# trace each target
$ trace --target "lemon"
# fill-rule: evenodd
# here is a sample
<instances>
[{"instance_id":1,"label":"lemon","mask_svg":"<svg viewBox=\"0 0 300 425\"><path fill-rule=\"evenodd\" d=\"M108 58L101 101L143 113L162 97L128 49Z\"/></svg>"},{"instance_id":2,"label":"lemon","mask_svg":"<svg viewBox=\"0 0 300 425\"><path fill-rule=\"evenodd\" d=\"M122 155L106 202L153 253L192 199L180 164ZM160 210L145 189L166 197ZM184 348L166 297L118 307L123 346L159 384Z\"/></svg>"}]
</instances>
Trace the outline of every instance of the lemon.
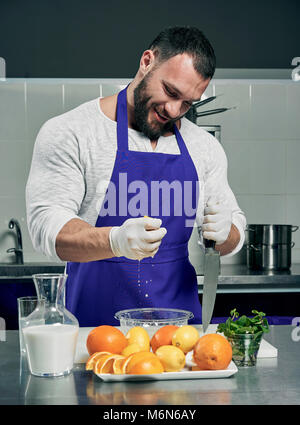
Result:
<instances>
[{"instance_id":1,"label":"lemon","mask_svg":"<svg viewBox=\"0 0 300 425\"><path fill-rule=\"evenodd\" d=\"M193 348L200 336L198 330L194 327L190 325L184 325L175 331L172 338L172 345L181 349L185 354L192 350Z\"/></svg>"},{"instance_id":2,"label":"lemon","mask_svg":"<svg viewBox=\"0 0 300 425\"><path fill-rule=\"evenodd\" d=\"M138 344L142 349L142 351L150 351L150 338L147 332L143 327L137 326L132 328L127 332L126 337L127 340L129 345L134 344Z\"/></svg>"},{"instance_id":3,"label":"lemon","mask_svg":"<svg viewBox=\"0 0 300 425\"><path fill-rule=\"evenodd\" d=\"M171 345L163 345L165 346L160 346L156 351L155 353L157 357L158 357L162 364L165 372L177 372L181 370L185 365L185 355L181 349L175 346Z\"/></svg>"},{"instance_id":4,"label":"lemon","mask_svg":"<svg viewBox=\"0 0 300 425\"><path fill-rule=\"evenodd\" d=\"M136 343L131 343L133 344L130 344L122 350L122 355L126 357L130 355L131 354L143 351L145 351L140 345Z\"/></svg>"}]
</instances>

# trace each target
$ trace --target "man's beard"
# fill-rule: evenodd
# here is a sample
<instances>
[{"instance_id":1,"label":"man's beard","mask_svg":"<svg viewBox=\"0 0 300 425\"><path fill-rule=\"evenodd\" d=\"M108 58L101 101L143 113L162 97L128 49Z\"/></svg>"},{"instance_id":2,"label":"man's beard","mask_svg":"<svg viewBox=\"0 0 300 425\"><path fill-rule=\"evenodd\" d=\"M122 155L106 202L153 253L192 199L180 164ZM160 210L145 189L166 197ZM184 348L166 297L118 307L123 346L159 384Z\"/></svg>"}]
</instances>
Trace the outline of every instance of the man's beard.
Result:
<instances>
[{"instance_id":1,"label":"man's beard","mask_svg":"<svg viewBox=\"0 0 300 425\"><path fill-rule=\"evenodd\" d=\"M175 122L178 118L170 120L164 124L157 121L155 122L149 123L147 119L149 115L150 107L154 108L158 105L153 104L149 107L146 106L151 98L147 92L147 82L151 74L150 74L146 75L142 81L138 85L134 90L134 109L135 127L140 131L147 137L152 141L157 140L161 136L172 131Z\"/></svg>"}]
</instances>

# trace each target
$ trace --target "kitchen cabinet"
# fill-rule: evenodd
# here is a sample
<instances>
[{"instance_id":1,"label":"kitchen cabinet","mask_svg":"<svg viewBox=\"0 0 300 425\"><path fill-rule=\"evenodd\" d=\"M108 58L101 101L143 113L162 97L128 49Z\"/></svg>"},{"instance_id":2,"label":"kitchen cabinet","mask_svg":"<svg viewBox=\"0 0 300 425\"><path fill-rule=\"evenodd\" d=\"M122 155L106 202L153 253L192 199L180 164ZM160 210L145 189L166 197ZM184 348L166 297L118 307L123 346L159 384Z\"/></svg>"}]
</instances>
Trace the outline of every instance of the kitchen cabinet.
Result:
<instances>
[{"instance_id":1,"label":"kitchen cabinet","mask_svg":"<svg viewBox=\"0 0 300 425\"><path fill-rule=\"evenodd\" d=\"M17 280L11 279L6 283L0 280L0 317L4 319L5 323L6 329L18 329L18 319L17 298L27 296L36 296L36 291L32 279L23 280L21 279Z\"/></svg>"},{"instance_id":2,"label":"kitchen cabinet","mask_svg":"<svg viewBox=\"0 0 300 425\"><path fill-rule=\"evenodd\" d=\"M23 265L5 264L0 264L0 317L5 320L6 329L18 329L18 321L17 298L25 296L36 296L36 292L32 277L32 274L37 273L63 273L64 269L64 265L48 263L28 263Z\"/></svg>"},{"instance_id":3,"label":"kitchen cabinet","mask_svg":"<svg viewBox=\"0 0 300 425\"><path fill-rule=\"evenodd\" d=\"M299 307L300 303L300 292L275 293L267 292L269 293L260 292L258 289L257 292L247 293L241 293L217 294L213 315L212 323L218 323L223 322L229 317L231 309L236 308L240 315L244 314L249 315L254 315L251 312L252 309L265 312L267 316L269 323L275 325L280 324L284 325L291 324L294 317L298 317L300 313Z\"/></svg>"},{"instance_id":4,"label":"kitchen cabinet","mask_svg":"<svg viewBox=\"0 0 300 425\"><path fill-rule=\"evenodd\" d=\"M288 272L273 272L251 271L244 265L222 265L220 274L215 307L212 321L216 323L224 320L228 317L231 309L236 307L240 314L251 314L251 308L266 312L271 324L290 324L293 317L300 316L299 306L300 302L300 264L294 264ZM31 274L26 276L13 276L13 269L9 272L10 276L0 275L0 316L6 320L6 329L18 329L17 308L17 298L23 296L36 295L31 273L64 272L64 265L46 264L25 265L24 273L29 270ZM200 303L202 299L203 276L198 275L198 290Z\"/></svg>"}]
</instances>

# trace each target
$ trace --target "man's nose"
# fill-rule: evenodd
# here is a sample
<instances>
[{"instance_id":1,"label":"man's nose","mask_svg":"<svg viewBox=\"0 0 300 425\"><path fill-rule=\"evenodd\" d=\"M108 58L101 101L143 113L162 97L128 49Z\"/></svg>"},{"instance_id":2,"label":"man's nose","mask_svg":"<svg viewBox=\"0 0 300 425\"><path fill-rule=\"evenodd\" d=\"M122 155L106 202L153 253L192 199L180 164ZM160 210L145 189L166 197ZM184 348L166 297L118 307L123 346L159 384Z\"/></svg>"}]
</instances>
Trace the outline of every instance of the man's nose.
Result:
<instances>
[{"instance_id":1,"label":"man's nose","mask_svg":"<svg viewBox=\"0 0 300 425\"><path fill-rule=\"evenodd\" d=\"M180 116L182 103L180 100L176 101L175 100L171 102L167 102L165 105L165 109L169 117L172 119L177 117Z\"/></svg>"}]
</instances>

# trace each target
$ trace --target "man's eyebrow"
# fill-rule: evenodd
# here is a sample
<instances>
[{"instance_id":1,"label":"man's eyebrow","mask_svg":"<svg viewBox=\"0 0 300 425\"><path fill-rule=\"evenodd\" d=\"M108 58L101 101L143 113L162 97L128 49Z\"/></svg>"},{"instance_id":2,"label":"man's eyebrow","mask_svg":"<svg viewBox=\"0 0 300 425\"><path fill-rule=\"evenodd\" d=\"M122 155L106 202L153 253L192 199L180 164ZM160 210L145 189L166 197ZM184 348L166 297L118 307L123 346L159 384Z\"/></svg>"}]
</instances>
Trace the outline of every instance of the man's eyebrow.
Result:
<instances>
[{"instance_id":1,"label":"man's eyebrow","mask_svg":"<svg viewBox=\"0 0 300 425\"><path fill-rule=\"evenodd\" d=\"M171 83L167 82L163 80L162 79L163 84L168 87L170 88L178 94L179 96L183 97L183 95L181 91L175 86ZM200 100L201 99L189 99L190 102L196 102Z\"/></svg>"}]
</instances>

